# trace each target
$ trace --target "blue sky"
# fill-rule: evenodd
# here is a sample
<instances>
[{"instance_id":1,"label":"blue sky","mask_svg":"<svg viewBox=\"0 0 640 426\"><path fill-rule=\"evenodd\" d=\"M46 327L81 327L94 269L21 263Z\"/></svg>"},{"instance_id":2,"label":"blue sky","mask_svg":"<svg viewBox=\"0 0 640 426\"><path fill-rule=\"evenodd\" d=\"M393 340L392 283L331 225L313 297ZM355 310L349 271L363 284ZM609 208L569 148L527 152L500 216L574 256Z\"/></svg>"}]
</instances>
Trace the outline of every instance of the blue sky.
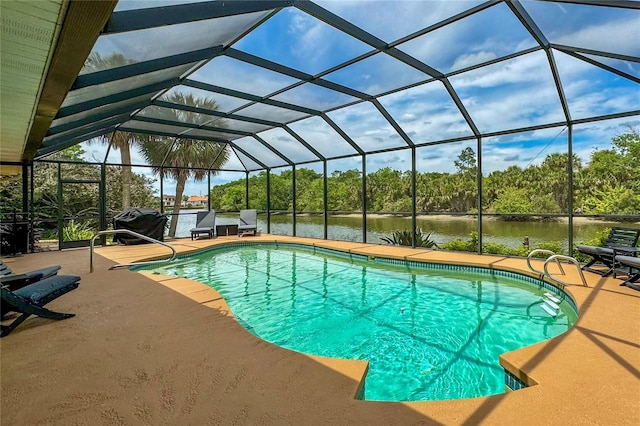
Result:
<instances>
[{"instance_id":1,"label":"blue sky","mask_svg":"<svg viewBox=\"0 0 640 426\"><path fill-rule=\"evenodd\" d=\"M328 1L315 2L329 11L357 25L387 43L445 74L537 46L536 42L504 3L497 4L468 18L404 42L401 38L477 5L481 1ZM564 115L545 51L539 51L448 77L450 82L480 132L494 132L564 121ZM408 89L378 97L381 104L416 144L473 135L444 84L384 53L374 53L357 63L322 76L326 80L375 96L412 84ZM314 75L363 54L373 53L371 47L295 8L285 8L235 43L232 48ZM607 7L592 7L562 3L521 1L551 43L625 55L636 60L622 60L593 55L589 56L640 79L640 12ZM104 56L117 52L140 61L230 42L266 14L260 13L228 18L113 35L102 36L94 49ZM553 55L573 120L633 110L640 105L640 85L554 49ZM283 122L296 119L289 127L324 155L345 155L355 150L322 119L266 105L250 105L236 98L179 86L175 89L215 99L222 111ZM539 164L547 154L567 151L567 133L562 126L555 128L484 139L483 154L484 174L516 165ZM198 69L188 78L266 97L297 82L294 78L260 68L223 55ZM406 144L371 102L366 102L331 110L326 115L367 152ZM592 123L574 127L574 152L586 161L594 149L608 148L612 137L625 131L624 125L640 125L640 116ZM311 84L305 84L275 95L273 99L323 111L356 100L349 95ZM422 147L418 151L418 171L454 171L453 161L465 146L476 148L475 141ZM281 128L260 132L260 137L297 162L311 159L315 156ZM404 170L410 169L409 150L369 156L367 172L386 166ZM284 162L249 137L236 141L244 149L255 149L256 156L267 165L277 167ZM180 3L175 1L121 1L116 10ZM331 161L331 169L361 168L361 157ZM104 149L95 144L85 147L88 157L104 158ZM187 194L206 193L206 183L188 183ZM222 182L239 178L239 173L221 173L213 182ZM149 49L149 45L162 38L163 49ZM110 159L119 163L119 152L111 152ZM241 167L236 158L226 168ZM165 182L165 193L173 186ZM135 152L133 162L142 160Z\"/></svg>"}]
</instances>

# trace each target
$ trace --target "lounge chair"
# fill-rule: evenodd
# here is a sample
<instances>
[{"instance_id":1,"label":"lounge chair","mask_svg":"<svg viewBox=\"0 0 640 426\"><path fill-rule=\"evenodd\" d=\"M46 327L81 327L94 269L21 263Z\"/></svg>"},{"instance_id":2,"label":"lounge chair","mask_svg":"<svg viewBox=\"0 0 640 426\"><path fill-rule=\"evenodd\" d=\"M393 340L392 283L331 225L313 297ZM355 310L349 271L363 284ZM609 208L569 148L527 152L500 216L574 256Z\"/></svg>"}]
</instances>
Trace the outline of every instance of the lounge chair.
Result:
<instances>
[{"instance_id":1,"label":"lounge chair","mask_svg":"<svg viewBox=\"0 0 640 426\"><path fill-rule=\"evenodd\" d=\"M213 237L215 224L216 214L215 210L210 210L212 211L198 212L197 213L196 227L190 230L192 240L201 234L207 234L211 238Z\"/></svg>"},{"instance_id":2,"label":"lounge chair","mask_svg":"<svg viewBox=\"0 0 640 426\"><path fill-rule=\"evenodd\" d=\"M241 236L248 234L255 235L257 230L257 210L253 209L249 210L241 210L240 215L238 229L238 235Z\"/></svg>"},{"instance_id":3,"label":"lounge chair","mask_svg":"<svg viewBox=\"0 0 640 426\"><path fill-rule=\"evenodd\" d=\"M639 251L636 247L640 234L640 229L634 228L613 227L602 247L579 245L576 246L579 252L592 257L590 261L582 267L582 269L605 276L611 275L615 270L615 255L625 255L634 254ZM596 263L600 263L607 267L605 270L592 268Z\"/></svg>"},{"instance_id":4,"label":"lounge chair","mask_svg":"<svg viewBox=\"0 0 640 426\"><path fill-rule=\"evenodd\" d=\"M2 310L3 315L8 310L20 312L22 314L8 325L1 325L0 338L8 335L31 315L36 315L45 318L60 320L72 317L76 314L69 314L56 312L46 309L43 306L60 296L78 287L80 279L78 276L64 275L56 275L26 286L15 291L11 291L3 287L0 288L1 292Z\"/></svg>"},{"instance_id":5,"label":"lounge chair","mask_svg":"<svg viewBox=\"0 0 640 426\"><path fill-rule=\"evenodd\" d=\"M58 265L47 267L31 271L21 274L14 273L5 263L0 260L0 283L3 287L7 287L11 290L15 290L17 289L46 278L56 275L61 267Z\"/></svg>"},{"instance_id":6,"label":"lounge chair","mask_svg":"<svg viewBox=\"0 0 640 426\"><path fill-rule=\"evenodd\" d=\"M617 264L623 267L628 267L629 269L627 280L620 284L622 286L626 286L634 289L640 291L640 283L637 282L640 281L640 258L631 256L618 255L614 258Z\"/></svg>"}]
</instances>

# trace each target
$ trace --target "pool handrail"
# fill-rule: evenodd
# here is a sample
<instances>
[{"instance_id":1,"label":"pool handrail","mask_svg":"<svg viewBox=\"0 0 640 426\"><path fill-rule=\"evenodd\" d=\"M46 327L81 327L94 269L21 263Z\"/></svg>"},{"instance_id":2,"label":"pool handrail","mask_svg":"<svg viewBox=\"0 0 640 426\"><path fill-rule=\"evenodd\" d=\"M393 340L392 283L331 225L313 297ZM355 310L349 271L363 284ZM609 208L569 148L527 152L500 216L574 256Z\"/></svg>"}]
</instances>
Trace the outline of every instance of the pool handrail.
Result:
<instances>
[{"instance_id":1,"label":"pool handrail","mask_svg":"<svg viewBox=\"0 0 640 426\"><path fill-rule=\"evenodd\" d=\"M93 235L90 241L90 273L93 273L93 256L95 241L96 238L102 235L122 233L125 233L150 242L159 244L168 247L172 252L170 259L164 259L138 262L134 262L122 264L117 264L110 267L109 270L125 267L140 265L144 265L167 262L174 260L177 254L175 248L171 246L171 245L155 239L127 229L117 229L113 230L108 230L100 231Z\"/></svg>"},{"instance_id":2,"label":"pool handrail","mask_svg":"<svg viewBox=\"0 0 640 426\"><path fill-rule=\"evenodd\" d=\"M530 270L541 274L546 277L563 285L576 285L565 282L551 275L548 270L548 266L551 262L555 261L562 275L566 275L562 265L562 261L570 263L576 266L583 286L588 287L587 283L579 263L575 258L568 256L554 253L553 251L544 249L535 249L528 254L527 259L527 265ZM532 256L539 253L548 254L552 255L545 260L542 271L535 269L531 264L531 260Z\"/></svg>"},{"instance_id":3,"label":"pool handrail","mask_svg":"<svg viewBox=\"0 0 640 426\"><path fill-rule=\"evenodd\" d=\"M550 250L544 249L533 249L527 256L527 265L530 270L537 273L544 275L544 271L535 269L531 264L531 259L534 255L539 253L542 254L550 255L552 256L556 254L556 253ZM555 260L560 270L562 275L566 275L559 260Z\"/></svg>"}]
</instances>

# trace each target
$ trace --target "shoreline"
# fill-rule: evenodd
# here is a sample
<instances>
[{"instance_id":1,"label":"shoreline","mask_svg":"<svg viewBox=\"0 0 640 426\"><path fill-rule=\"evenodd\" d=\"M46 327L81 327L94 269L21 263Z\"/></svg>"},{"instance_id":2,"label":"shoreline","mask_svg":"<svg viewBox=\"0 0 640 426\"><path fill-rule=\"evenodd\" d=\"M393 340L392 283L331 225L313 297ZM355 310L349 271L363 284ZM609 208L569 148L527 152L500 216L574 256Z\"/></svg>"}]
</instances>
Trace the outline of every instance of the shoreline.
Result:
<instances>
[{"instance_id":1,"label":"shoreline","mask_svg":"<svg viewBox=\"0 0 640 426\"><path fill-rule=\"evenodd\" d=\"M434 221L463 221L468 222L473 221L477 221L477 215L460 215L438 214L417 214L416 220ZM592 224L596 223L611 224L640 225L640 217L635 221L618 221L604 218L580 217L573 217L574 224ZM411 219L410 215L371 213L367 213L367 218L372 218L385 219L383 218ZM347 213L343 214L329 214L333 217L360 218L363 215L356 213ZM569 219L565 217L552 218L553 222L568 224ZM499 216L483 216L483 221L501 221ZM311 216L313 214L303 213L296 216ZM535 222L543 222L537 220Z\"/></svg>"}]
</instances>

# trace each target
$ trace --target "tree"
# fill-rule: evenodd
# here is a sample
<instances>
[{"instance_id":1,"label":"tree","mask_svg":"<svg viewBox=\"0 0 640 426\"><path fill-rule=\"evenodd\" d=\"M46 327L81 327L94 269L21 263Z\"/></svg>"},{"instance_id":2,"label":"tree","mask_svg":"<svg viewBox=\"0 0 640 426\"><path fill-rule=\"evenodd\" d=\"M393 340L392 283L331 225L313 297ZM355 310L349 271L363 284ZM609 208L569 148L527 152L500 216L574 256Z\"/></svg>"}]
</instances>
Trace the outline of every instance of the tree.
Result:
<instances>
[{"instance_id":1,"label":"tree","mask_svg":"<svg viewBox=\"0 0 640 426\"><path fill-rule=\"evenodd\" d=\"M122 181L122 201L121 210L128 210L131 206L131 189L132 179L131 156L131 147L133 144L138 142L139 138L133 133L118 131L116 131L109 134L96 138L101 142L109 144L113 148L120 151L121 159Z\"/></svg>"},{"instance_id":2,"label":"tree","mask_svg":"<svg viewBox=\"0 0 640 426\"><path fill-rule=\"evenodd\" d=\"M190 178L197 180L203 180L207 175L209 171L219 169L227 160L229 155L225 144L216 142L205 141L184 137L152 136L142 136L142 153L148 163L153 167L154 173L159 174L163 172L176 180L176 202L173 207L173 218L170 223L169 236L174 238L176 231L177 219L181 206L178 200L182 200L186 181ZM223 120L204 114L176 109L163 108L164 117L174 121L200 125L206 123L210 126L220 127L224 126ZM197 98L192 95L179 92L175 92L167 98L169 102L215 111L219 108L214 100L207 98Z\"/></svg>"},{"instance_id":3,"label":"tree","mask_svg":"<svg viewBox=\"0 0 640 426\"><path fill-rule=\"evenodd\" d=\"M581 170L573 180L579 183L576 205L580 210L588 214L637 214L640 210L640 205L637 201L640 197L640 139L640 134L634 127L629 127L628 132L612 138L612 148L604 150L595 150L592 154L588 165Z\"/></svg>"},{"instance_id":4,"label":"tree","mask_svg":"<svg viewBox=\"0 0 640 426\"><path fill-rule=\"evenodd\" d=\"M458 160L454 160L454 164L458 170L459 173L466 173L475 174L477 170L477 163L476 156L474 150L470 147L466 147L462 151L458 157Z\"/></svg>"},{"instance_id":5,"label":"tree","mask_svg":"<svg viewBox=\"0 0 640 426\"><path fill-rule=\"evenodd\" d=\"M131 206L131 186L132 180L131 157L131 146L138 141L137 135L126 132L116 131L109 134L98 137L97 140L103 143L109 144L112 148L120 151L122 168L122 203L121 210L128 210ZM83 69L84 72L95 72L107 69L120 67L136 62L118 53L113 54L103 58L98 52L92 52L85 62Z\"/></svg>"},{"instance_id":6,"label":"tree","mask_svg":"<svg viewBox=\"0 0 640 426\"><path fill-rule=\"evenodd\" d=\"M568 154L564 153L554 153L548 155L539 167L539 179L532 180L529 184L539 196L543 194L552 198L555 202L557 208L553 208L559 212L568 212L569 199L568 170ZM572 165L574 172L578 172L582 167L580 159L574 155ZM541 213L546 211L537 211Z\"/></svg>"}]
</instances>

